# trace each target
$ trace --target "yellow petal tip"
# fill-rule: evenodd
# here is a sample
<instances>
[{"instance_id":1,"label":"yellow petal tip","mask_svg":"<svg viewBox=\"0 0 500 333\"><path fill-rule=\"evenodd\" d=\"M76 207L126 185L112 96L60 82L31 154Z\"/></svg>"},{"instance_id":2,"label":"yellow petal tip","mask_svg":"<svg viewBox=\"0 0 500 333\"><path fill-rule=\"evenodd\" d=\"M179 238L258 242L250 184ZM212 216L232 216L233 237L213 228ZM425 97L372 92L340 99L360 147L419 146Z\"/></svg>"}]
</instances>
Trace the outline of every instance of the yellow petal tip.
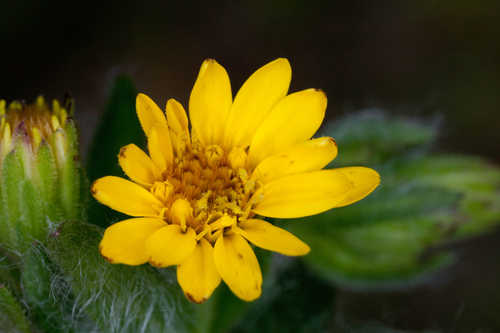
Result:
<instances>
[{"instance_id":1,"label":"yellow petal tip","mask_svg":"<svg viewBox=\"0 0 500 333\"><path fill-rule=\"evenodd\" d=\"M284 65L289 65L287 66L291 67L290 63L288 59L289 58L281 57L279 58L278 58L271 62L272 63L280 63Z\"/></svg>"},{"instance_id":2,"label":"yellow petal tip","mask_svg":"<svg viewBox=\"0 0 500 333\"><path fill-rule=\"evenodd\" d=\"M200 68L200 70L199 75L203 75L208 68L209 66L213 65L218 64L216 60L212 58L208 58L204 60Z\"/></svg>"}]
</instances>

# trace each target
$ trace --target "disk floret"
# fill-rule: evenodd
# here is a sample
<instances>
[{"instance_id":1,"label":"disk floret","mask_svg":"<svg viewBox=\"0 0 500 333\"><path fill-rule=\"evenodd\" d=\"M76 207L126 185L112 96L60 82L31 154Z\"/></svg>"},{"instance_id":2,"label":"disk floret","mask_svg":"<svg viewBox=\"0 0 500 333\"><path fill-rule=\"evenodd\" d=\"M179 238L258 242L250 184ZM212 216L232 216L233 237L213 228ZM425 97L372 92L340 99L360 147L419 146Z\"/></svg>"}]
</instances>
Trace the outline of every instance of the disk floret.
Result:
<instances>
[{"instance_id":1,"label":"disk floret","mask_svg":"<svg viewBox=\"0 0 500 333\"><path fill-rule=\"evenodd\" d=\"M246 153L242 151L237 154L232 151L228 153L218 145L212 145L205 147L195 143L180 156L175 158L175 163L162 174L160 179L153 184L150 189L151 193L164 204L162 214L167 223L174 223L179 224L179 215L186 211L186 225L196 231L200 238L204 236L209 240L215 241L212 234L225 226L228 222L219 225L213 223L225 216L234 224L251 217L250 206L250 199L257 188L254 181L253 186L249 186L248 177L249 171L245 166ZM184 206L189 205L190 208L179 209L180 202Z\"/></svg>"}]
</instances>

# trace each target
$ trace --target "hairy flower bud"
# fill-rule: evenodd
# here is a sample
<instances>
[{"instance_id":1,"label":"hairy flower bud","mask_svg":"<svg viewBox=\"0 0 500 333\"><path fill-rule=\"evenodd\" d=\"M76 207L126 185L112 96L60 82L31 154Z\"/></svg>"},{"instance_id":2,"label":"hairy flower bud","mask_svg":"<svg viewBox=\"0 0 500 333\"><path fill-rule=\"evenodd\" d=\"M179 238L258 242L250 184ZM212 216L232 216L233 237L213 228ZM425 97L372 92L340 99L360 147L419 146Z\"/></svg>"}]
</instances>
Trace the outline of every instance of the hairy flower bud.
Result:
<instances>
[{"instance_id":1,"label":"hairy flower bud","mask_svg":"<svg viewBox=\"0 0 500 333\"><path fill-rule=\"evenodd\" d=\"M71 111L71 103L67 103L63 106L55 99L50 107L41 95L33 104L28 105L14 100L7 106L4 100L0 101L0 244L14 250L23 250L33 240L44 240L51 227L59 222L81 216L80 191L81 175L78 157L77 133L73 122L67 113Z\"/></svg>"}]
</instances>

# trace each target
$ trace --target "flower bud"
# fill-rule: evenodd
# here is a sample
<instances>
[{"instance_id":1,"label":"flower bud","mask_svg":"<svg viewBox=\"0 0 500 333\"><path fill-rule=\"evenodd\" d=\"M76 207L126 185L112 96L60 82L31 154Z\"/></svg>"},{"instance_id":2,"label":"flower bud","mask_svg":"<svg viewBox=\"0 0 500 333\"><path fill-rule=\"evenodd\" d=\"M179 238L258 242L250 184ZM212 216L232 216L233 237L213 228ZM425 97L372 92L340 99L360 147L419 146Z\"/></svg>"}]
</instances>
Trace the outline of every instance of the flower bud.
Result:
<instances>
[{"instance_id":1,"label":"flower bud","mask_svg":"<svg viewBox=\"0 0 500 333\"><path fill-rule=\"evenodd\" d=\"M44 240L53 227L59 222L81 216L80 192L81 174L79 163L77 135L73 121L68 115L72 103L66 103L64 107L56 100L49 106L41 95L33 104L28 105L14 100L7 106L4 100L0 101L0 243L13 250L22 250L34 240Z\"/></svg>"}]
</instances>

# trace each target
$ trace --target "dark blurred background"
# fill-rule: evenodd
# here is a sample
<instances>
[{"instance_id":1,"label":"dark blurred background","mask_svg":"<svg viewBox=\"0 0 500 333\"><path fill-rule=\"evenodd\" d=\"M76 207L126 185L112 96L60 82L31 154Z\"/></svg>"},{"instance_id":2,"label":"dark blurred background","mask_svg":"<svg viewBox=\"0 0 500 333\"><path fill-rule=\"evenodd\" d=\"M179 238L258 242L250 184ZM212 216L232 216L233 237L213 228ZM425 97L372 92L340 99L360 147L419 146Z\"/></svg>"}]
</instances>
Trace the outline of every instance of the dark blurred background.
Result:
<instances>
[{"instance_id":1,"label":"dark blurred background","mask_svg":"<svg viewBox=\"0 0 500 333\"><path fill-rule=\"evenodd\" d=\"M292 90L315 87L324 89L329 98L328 117L332 119L364 108L379 107L392 114L421 119L440 119L441 127L438 150L467 153L482 156L495 163L499 163L500 121L500 1L431 0L413 1L208 1L200 2L176 1L148 2L102 1L96 5L69 2L27 1L3 1L0 7L0 32L1 58L0 98L33 100L40 93L50 98L61 97L68 91L76 100L77 118L81 131L84 156L116 75L122 73L130 75L139 89L163 105L170 96L186 104L200 64L207 57L215 58L228 69L235 92L247 76L260 66L277 57L288 57L293 67ZM435 329L446 332L461 332L460 326L470 328L470 332L497 332L500 294L496 287L500 272L497 258L500 248L497 234L460 246L462 264L443 281L399 293L362 294L340 291L337 304L344 330L353 321L381 322L399 329Z\"/></svg>"}]
</instances>

